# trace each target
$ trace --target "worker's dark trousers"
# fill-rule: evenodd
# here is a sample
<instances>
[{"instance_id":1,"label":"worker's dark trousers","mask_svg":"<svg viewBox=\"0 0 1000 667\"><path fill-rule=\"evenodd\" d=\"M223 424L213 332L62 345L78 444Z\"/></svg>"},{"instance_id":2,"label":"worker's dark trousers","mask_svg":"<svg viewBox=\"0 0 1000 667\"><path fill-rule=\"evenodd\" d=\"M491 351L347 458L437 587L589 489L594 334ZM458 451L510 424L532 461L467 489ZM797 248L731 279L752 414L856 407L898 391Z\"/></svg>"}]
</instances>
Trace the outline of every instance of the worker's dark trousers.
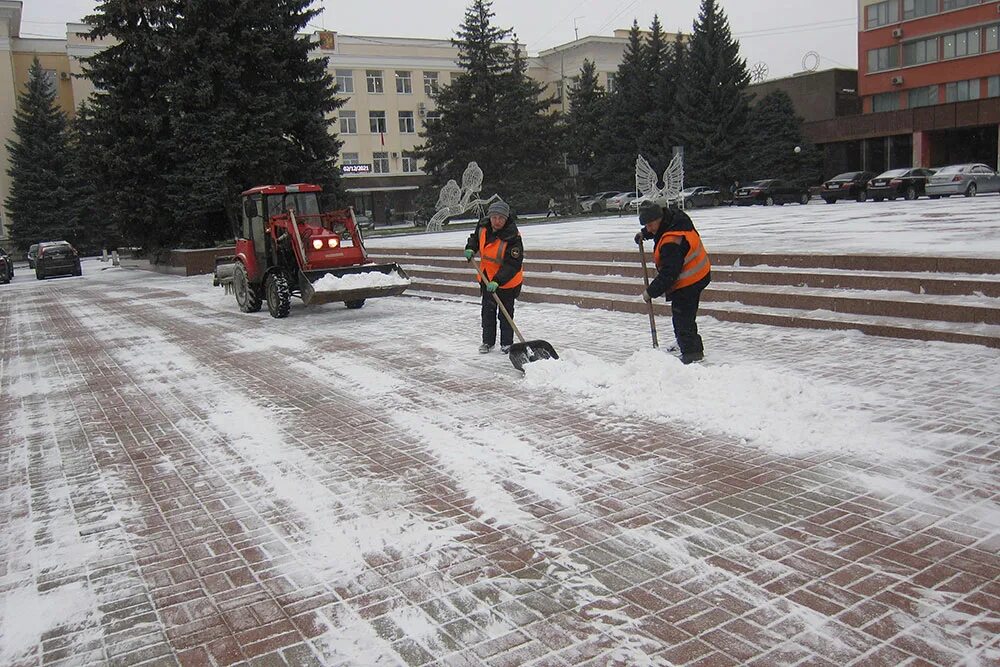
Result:
<instances>
[{"instance_id":1,"label":"worker's dark trousers","mask_svg":"<svg viewBox=\"0 0 1000 667\"><path fill-rule=\"evenodd\" d=\"M482 343L492 346L496 344L497 328L498 319L500 326L500 346L507 346L513 344L513 330L511 326L499 311L496 302L491 294L487 292L484 285L480 284L482 300ZM520 295L521 285L508 289L497 289L496 294L513 320L515 299Z\"/></svg>"},{"instance_id":2,"label":"worker's dark trousers","mask_svg":"<svg viewBox=\"0 0 1000 667\"><path fill-rule=\"evenodd\" d=\"M671 293L667 298L671 302L673 327L676 340L681 354L704 353L703 341L698 332L696 318L702 291L710 282L711 274L696 283Z\"/></svg>"}]
</instances>

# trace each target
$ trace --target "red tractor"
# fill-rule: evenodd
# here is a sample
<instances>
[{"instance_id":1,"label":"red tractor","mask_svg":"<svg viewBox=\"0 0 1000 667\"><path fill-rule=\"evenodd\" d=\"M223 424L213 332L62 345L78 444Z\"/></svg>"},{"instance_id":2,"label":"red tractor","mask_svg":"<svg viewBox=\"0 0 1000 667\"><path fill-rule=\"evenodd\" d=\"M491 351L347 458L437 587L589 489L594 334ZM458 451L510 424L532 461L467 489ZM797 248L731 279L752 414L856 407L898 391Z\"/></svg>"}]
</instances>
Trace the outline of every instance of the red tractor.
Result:
<instances>
[{"instance_id":1,"label":"red tractor","mask_svg":"<svg viewBox=\"0 0 1000 667\"><path fill-rule=\"evenodd\" d=\"M266 299L271 317L281 318L289 316L291 295L299 296L308 305L342 301L349 308L360 309L368 298L402 294L409 285L409 278L397 264L375 264L369 258L352 208L321 212L319 205L320 186L308 184L258 186L243 192L236 255L216 259L214 284L234 293L241 312L258 312Z\"/></svg>"}]
</instances>

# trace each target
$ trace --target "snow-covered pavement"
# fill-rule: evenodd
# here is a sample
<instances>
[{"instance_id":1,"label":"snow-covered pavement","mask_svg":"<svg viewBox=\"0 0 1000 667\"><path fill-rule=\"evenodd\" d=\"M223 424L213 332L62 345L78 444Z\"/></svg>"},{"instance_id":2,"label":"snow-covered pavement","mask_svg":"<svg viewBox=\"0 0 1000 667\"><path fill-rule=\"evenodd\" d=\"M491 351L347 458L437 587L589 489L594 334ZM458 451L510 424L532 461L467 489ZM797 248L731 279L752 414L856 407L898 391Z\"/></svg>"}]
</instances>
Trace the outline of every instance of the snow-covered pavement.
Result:
<instances>
[{"instance_id":1,"label":"snow-covered pavement","mask_svg":"<svg viewBox=\"0 0 1000 667\"><path fill-rule=\"evenodd\" d=\"M500 354L478 355L478 307L471 302L394 298L373 300L356 312L333 304L307 310L296 300L288 320L242 314L208 277L178 278L84 262L84 278L17 281L0 289L0 664L175 664L472 665L738 665L1000 664L1000 420L1000 351L974 346L874 338L851 332L808 331L702 321L710 363L687 367L650 345L645 317L540 304L518 304L517 321L527 337L549 339L563 359L530 364L523 379Z\"/></svg>"}]
</instances>

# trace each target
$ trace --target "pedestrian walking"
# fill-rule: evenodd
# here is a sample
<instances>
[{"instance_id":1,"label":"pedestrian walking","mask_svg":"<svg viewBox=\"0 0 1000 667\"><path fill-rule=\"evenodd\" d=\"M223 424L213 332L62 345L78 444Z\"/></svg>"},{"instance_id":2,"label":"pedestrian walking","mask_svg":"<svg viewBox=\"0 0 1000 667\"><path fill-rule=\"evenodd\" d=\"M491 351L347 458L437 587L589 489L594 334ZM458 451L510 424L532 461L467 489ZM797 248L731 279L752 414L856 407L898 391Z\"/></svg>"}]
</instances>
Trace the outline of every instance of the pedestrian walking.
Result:
<instances>
[{"instance_id":1,"label":"pedestrian walking","mask_svg":"<svg viewBox=\"0 0 1000 667\"><path fill-rule=\"evenodd\" d=\"M553 216L558 216L557 207L557 203L554 197L550 197L548 204L548 208L546 218Z\"/></svg>"},{"instance_id":2,"label":"pedestrian walking","mask_svg":"<svg viewBox=\"0 0 1000 667\"><path fill-rule=\"evenodd\" d=\"M653 239L653 257L658 273L641 296L648 303L663 295L671 305L673 329L683 364L687 364L704 359L704 345L697 328L696 319L701 293L711 280L711 267L708 254L691 219L685 212L671 207L666 209L651 201L645 201L639 207L639 219L642 229L635 236L635 242L640 245L643 239Z\"/></svg>"},{"instance_id":3,"label":"pedestrian walking","mask_svg":"<svg viewBox=\"0 0 1000 667\"><path fill-rule=\"evenodd\" d=\"M515 299L520 295L523 278L523 246L521 237L514 218L507 203L499 199L489 206L486 217L480 220L475 230L469 237L464 253L466 260L471 262L476 253L480 255L480 267L488 282L480 282L481 297L482 343L479 348L480 353L488 353L496 345L498 316L499 318L501 351L506 354L513 343L513 327L499 312L493 293L497 296L513 320Z\"/></svg>"}]
</instances>

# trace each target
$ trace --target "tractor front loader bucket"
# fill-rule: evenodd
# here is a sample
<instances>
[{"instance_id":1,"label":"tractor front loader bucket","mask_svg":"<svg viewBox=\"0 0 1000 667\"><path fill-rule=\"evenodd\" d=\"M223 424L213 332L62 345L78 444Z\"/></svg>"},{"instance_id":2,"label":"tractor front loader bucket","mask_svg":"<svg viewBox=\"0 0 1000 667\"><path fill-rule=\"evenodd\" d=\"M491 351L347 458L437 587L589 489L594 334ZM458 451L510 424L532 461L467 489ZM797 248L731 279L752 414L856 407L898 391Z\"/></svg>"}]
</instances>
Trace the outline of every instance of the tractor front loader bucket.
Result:
<instances>
[{"instance_id":1,"label":"tractor front loader bucket","mask_svg":"<svg viewBox=\"0 0 1000 667\"><path fill-rule=\"evenodd\" d=\"M357 302L377 297L401 295L409 286L411 279L397 263L361 265L312 271L299 271L299 283L302 299L306 305L320 304L332 302Z\"/></svg>"}]
</instances>

